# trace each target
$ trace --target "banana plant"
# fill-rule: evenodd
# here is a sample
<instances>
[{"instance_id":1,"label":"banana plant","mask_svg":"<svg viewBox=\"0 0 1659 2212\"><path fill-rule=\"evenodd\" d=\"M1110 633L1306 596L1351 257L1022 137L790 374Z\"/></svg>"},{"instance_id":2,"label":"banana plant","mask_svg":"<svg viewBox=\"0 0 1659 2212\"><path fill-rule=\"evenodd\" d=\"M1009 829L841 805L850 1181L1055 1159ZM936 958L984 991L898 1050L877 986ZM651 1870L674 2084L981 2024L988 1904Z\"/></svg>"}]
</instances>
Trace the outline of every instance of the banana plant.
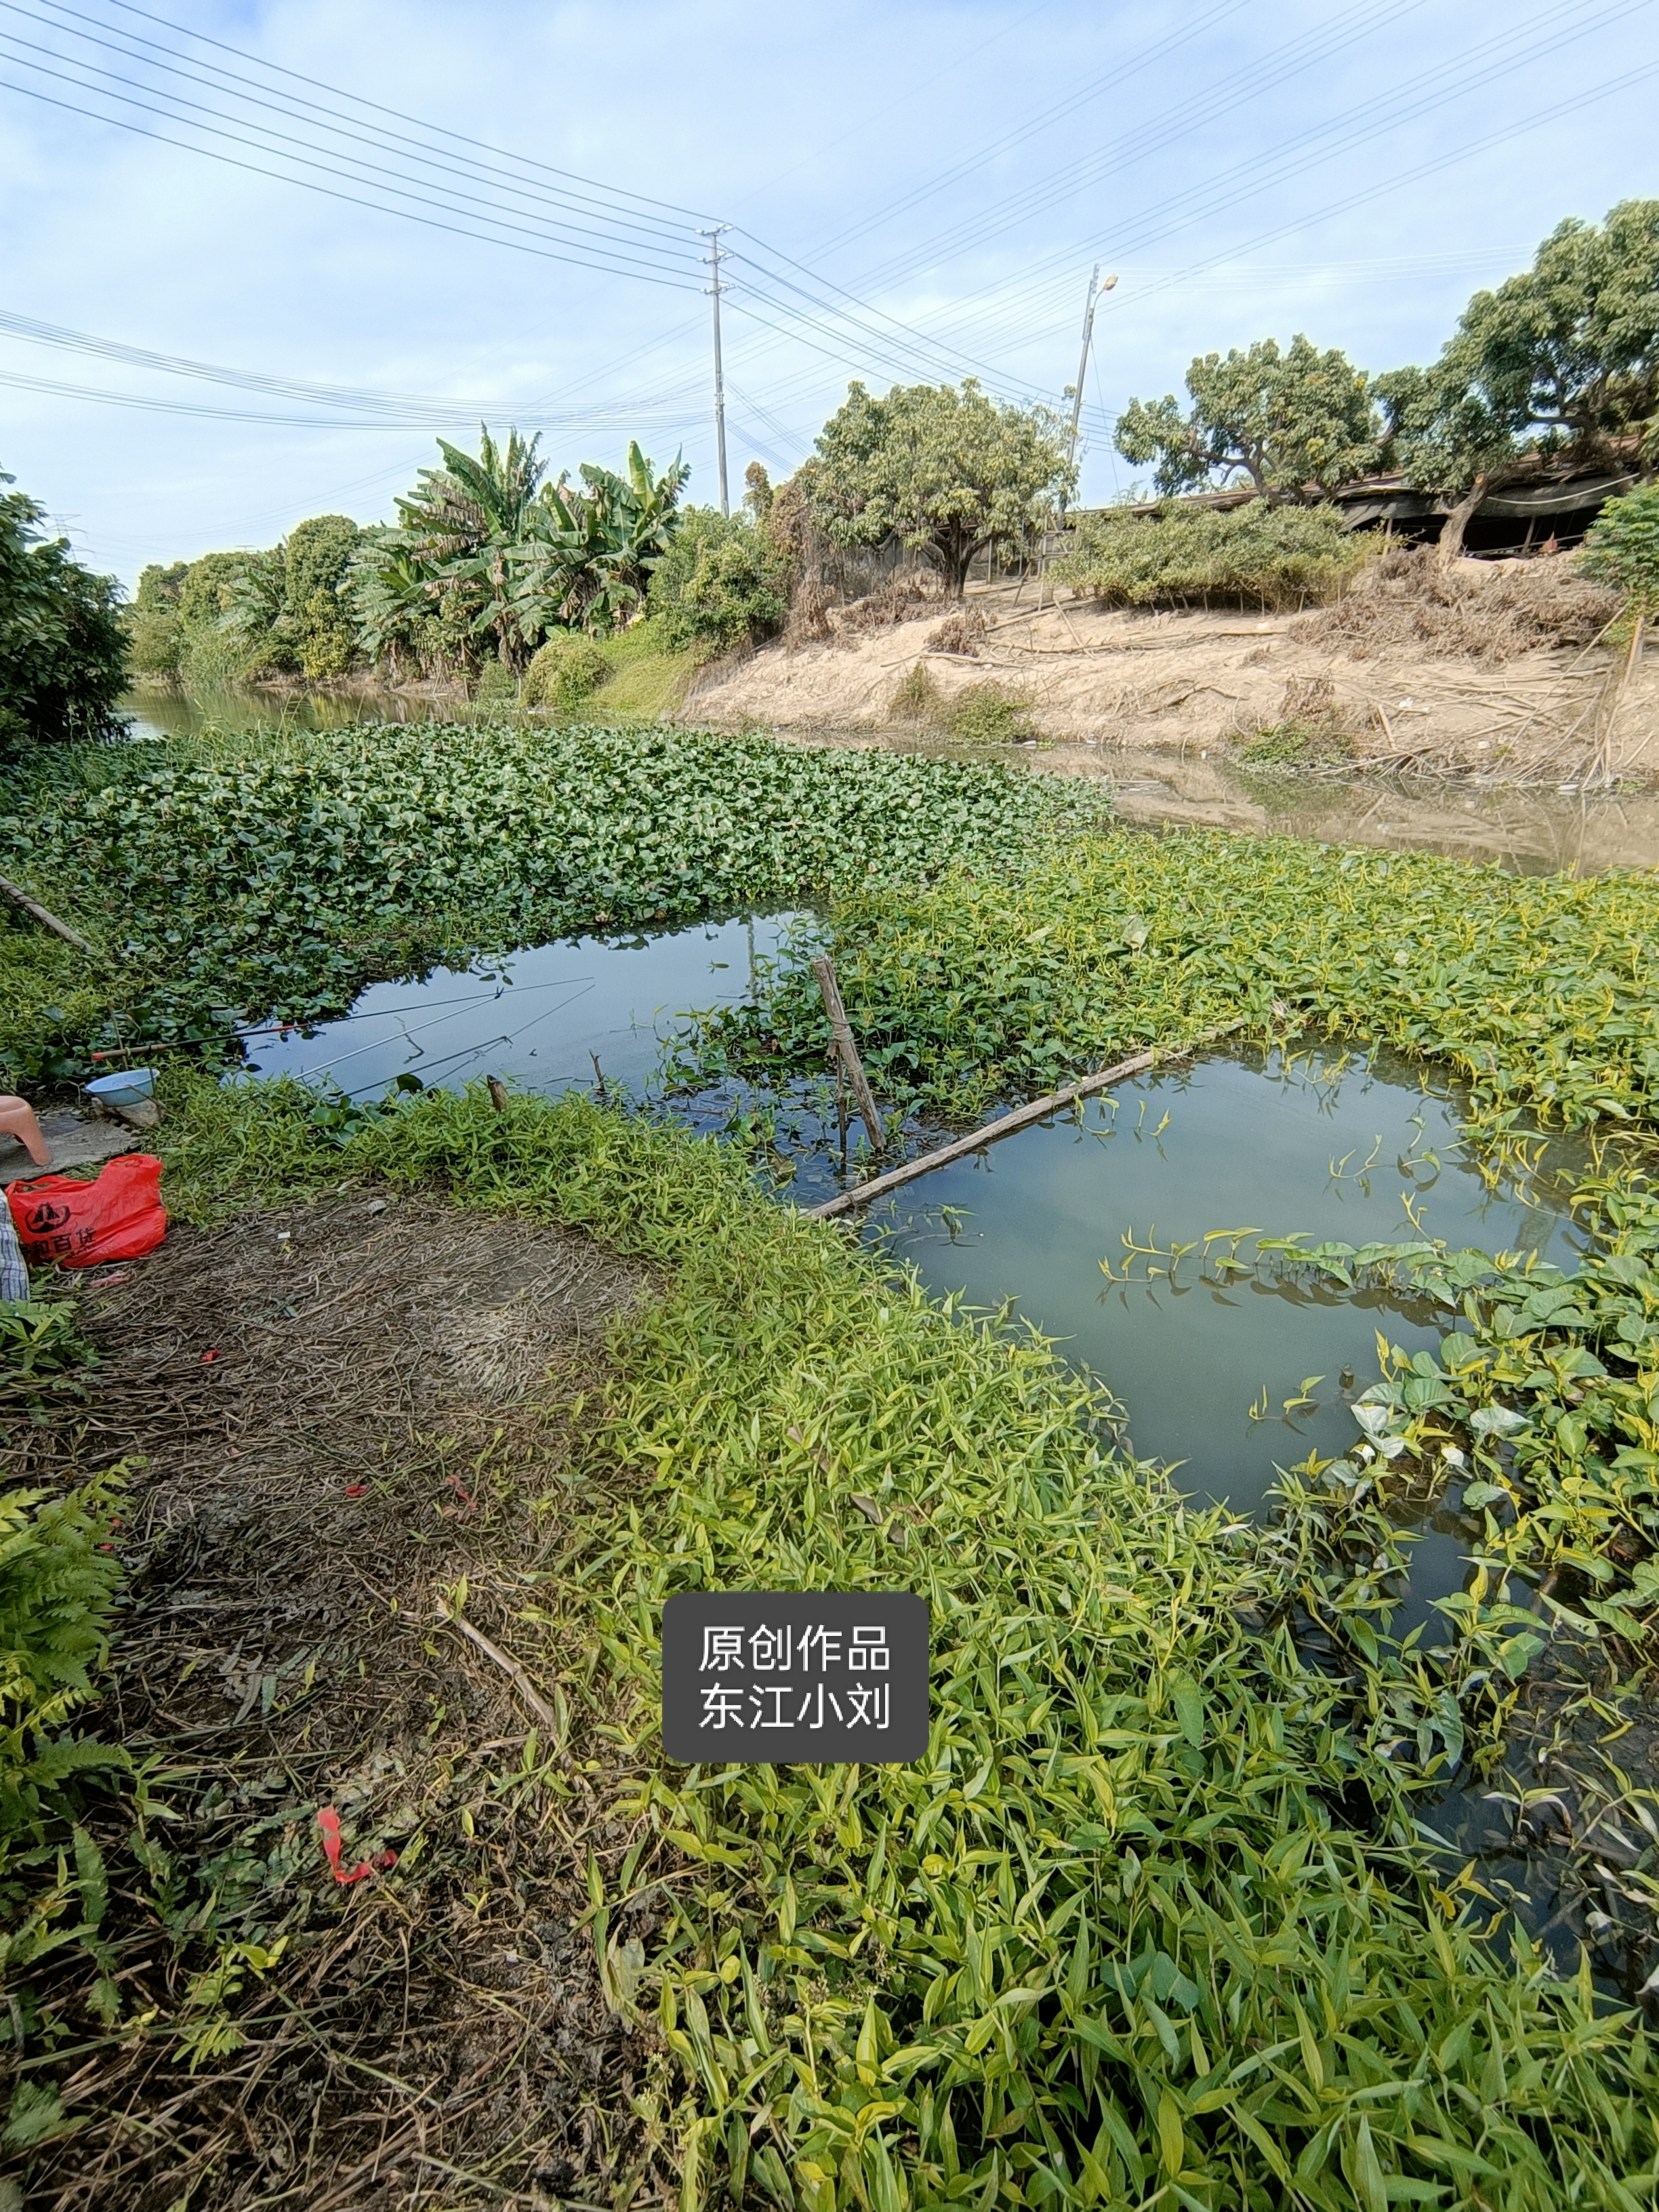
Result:
<instances>
[{"instance_id":1,"label":"banana plant","mask_svg":"<svg viewBox=\"0 0 1659 2212\"><path fill-rule=\"evenodd\" d=\"M690 471L680 457L659 477L636 442L629 447L625 475L585 463L576 486L565 475L549 483L536 437L525 441L515 430L499 446L484 429L476 458L441 439L441 467L422 470L416 490L398 501L398 527L379 534L355 584L361 648L376 661L429 641L434 617L470 658L476 642L489 639L499 659L520 668L554 629L577 626L603 635L626 623L639 611L652 571L669 544Z\"/></svg>"}]
</instances>

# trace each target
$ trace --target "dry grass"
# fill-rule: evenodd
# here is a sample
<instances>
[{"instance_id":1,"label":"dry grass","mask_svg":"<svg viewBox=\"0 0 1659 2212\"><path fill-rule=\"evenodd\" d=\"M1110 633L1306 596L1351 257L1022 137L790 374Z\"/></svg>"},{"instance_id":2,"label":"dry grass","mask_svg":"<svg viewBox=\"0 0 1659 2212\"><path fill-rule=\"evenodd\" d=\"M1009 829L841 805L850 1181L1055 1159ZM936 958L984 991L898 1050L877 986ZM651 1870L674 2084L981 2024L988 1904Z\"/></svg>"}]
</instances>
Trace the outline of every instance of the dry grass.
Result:
<instances>
[{"instance_id":1,"label":"dry grass","mask_svg":"<svg viewBox=\"0 0 1659 2212\"><path fill-rule=\"evenodd\" d=\"M105 1365L72 1454L82 1465L143 1454L128 1528L129 1612L98 1723L154 1770L149 1786L172 1809L143 1823L151 1855L146 1878L112 1822L105 1853L128 1871L111 1911L125 2026L101 2033L68 1985L32 2024L27 2055L58 2083L76 2132L48 2148L29 2179L31 2211L250 2212L254 2206L402 2212L576 2198L622 2204L658 2198L653 2136L635 2109L656 2061L607 2006L584 1917L587 1853L611 1850L602 1744L569 1741L568 1708L544 1668L532 1693L556 1709L558 1742L497 1661L444 1619L466 1577L465 1615L499 1650L557 1555L572 1410L603 1376L603 1331L644 1279L579 1234L362 1194L204 1233L177 1228L157 1255L80 1285ZM283 1934L283 1957L232 2007L243 2041L215 2055L181 2048L181 2032L208 2019L198 1977L229 1943ZM397 1869L337 1887L322 1858L315 1813L338 1808L348 1863L390 1847ZM63 1431L14 1437L9 1472L51 1480L70 1455Z\"/></svg>"},{"instance_id":2,"label":"dry grass","mask_svg":"<svg viewBox=\"0 0 1659 2212\"><path fill-rule=\"evenodd\" d=\"M932 651L977 659L988 635L984 611L976 605L965 605L939 623L928 635L927 646Z\"/></svg>"},{"instance_id":3,"label":"dry grass","mask_svg":"<svg viewBox=\"0 0 1659 2212\"><path fill-rule=\"evenodd\" d=\"M892 628L915 618L924 608L940 600L942 594L938 580L931 571L918 569L895 574L875 592L833 611L829 617L836 638L854 639Z\"/></svg>"},{"instance_id":4,"label":"dry grass","mask_svg":"<svg viewBox=\"0 0 1659 2212\"><path fill-rule=\"evenodd\" d=\"M1290 627L1298 641L1343 652L1350 659L1363 660L1395 649L1431 657L1468 657L1491 666L1543 647L1580 647L1590 643L1618 613L1620 595L1580 575L1570 554L1501 563L1459 562L1444 573L1437 568L1432 548L1400 550L1385 555L1339 604L1298 617Z\"/></svg>"}]
</instances>

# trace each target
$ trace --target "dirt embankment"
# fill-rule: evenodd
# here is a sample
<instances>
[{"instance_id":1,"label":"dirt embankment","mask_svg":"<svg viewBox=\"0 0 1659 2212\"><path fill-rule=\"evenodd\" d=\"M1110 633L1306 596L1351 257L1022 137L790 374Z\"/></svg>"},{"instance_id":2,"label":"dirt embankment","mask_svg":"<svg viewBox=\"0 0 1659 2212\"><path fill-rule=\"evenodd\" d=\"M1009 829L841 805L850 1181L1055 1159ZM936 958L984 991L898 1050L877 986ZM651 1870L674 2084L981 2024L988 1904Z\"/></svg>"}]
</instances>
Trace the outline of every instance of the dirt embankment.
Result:
<instances>
[{"instance_id":1,"label":"dirt embankment","mask_svg":"<svg viewBox=\"0 0 1659 2212\"><path fill-rule=\"evenodd\" d=\"M777 641L744 661L710 668L686 701L682 718L718 726L757 722L800 731L901 726L901 687L924 669L944 715L968 686L991 684L1029 702L1042 736L1100 746L1171 749L1189 757L1210 748L1240 749L1297 715L1297 702L1323 693L1351 756L1367 765L1480 772L1513 781L1570 781L1601 763L1604 773L1643 777L1659 767L1659 654L1623 684L1625 653L1594 638L1599 622L1563 617L1555 629L1571 642L1534 643L1551 626L1526 617L1544 562L1459 562L1450 605L1419 589L1367 581L1343 607L1301 615L1103 610L1066 592L1007 584L971 587L963 622L935 601L896 622L867 629L851 623L827 641Z\"/></svg>"}]
</instances>

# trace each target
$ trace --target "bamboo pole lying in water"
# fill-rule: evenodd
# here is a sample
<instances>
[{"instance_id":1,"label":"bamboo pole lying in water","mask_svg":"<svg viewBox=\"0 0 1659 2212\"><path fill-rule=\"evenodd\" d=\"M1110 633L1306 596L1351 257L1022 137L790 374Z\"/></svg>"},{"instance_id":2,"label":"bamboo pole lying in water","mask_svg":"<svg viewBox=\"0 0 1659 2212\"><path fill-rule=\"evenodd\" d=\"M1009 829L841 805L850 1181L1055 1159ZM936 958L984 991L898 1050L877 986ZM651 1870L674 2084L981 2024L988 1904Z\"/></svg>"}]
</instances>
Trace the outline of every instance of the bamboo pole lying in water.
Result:
<instances>
[{"instance_id":1,"label":"bamboo pole lying in water","mask_svg":"<svg viewBox=\"0 0 1659 2212\"><path fill-rule=\"evenodd\" d=\"M1082 1098L1110 1087L1152 1067L1156 1063L1173 1064L1241 1024L1234 1022L1169 1054L1151 1048L1056 1091L1024 1104L997 1120L949 1142L942 1147L844 1192L823 1205L805 1211L805 1218L820 1219L839 1215L1067 1108Z\"/></svg>"}]
</instances>

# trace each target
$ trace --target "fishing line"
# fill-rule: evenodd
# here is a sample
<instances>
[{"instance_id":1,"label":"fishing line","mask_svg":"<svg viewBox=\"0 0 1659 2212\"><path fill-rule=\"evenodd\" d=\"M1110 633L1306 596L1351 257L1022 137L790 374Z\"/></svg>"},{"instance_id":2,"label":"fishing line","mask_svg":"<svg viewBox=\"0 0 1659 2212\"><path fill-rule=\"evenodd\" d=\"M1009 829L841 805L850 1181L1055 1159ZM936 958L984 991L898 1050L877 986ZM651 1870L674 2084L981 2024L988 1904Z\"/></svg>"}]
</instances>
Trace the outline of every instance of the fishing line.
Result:
<instances>
[{"instance_id":1,"label":"fishing line","mask_svg":"<svg viewBox=\"0 0 1659 2212\"><path fill-rule=\"evenodd\" d=\"M383 1048L397 1042L397 1036L400 1036L404 1042L412 1045L416 1038L434 1027L444 1025L446 1022L455 1018L453 1014L443 1014L431 1021L422 1023L412 1027L400 1025L396 1036L371 1040L344 1054L302 1071L308 1075L322 1074L328 1072L334 1067L347 1064L350 1059L362 1056L366 1053ZM573 1004L593 988L589 983L574 993L565 1005ZM447 1057L454 1058L465 1056L465 1052L475 1048L468 1046ZM510 1036L506 1038L489 1040L489 1043L512 1042L514 1039ZM562 1006L547 1011L550 1014L563 1011ZM331 1024L319 1025L324 1028L332 1027ZM481 999L472 1004L486 1003ZM476 1048L481 1050L487 1048L482 1045ZM418 1056L424 1056L423 1050ZM388 1012L386 1018L392 1018ZM501 994L493 994L498 998Z\"/></svg>"}]
</instances>

